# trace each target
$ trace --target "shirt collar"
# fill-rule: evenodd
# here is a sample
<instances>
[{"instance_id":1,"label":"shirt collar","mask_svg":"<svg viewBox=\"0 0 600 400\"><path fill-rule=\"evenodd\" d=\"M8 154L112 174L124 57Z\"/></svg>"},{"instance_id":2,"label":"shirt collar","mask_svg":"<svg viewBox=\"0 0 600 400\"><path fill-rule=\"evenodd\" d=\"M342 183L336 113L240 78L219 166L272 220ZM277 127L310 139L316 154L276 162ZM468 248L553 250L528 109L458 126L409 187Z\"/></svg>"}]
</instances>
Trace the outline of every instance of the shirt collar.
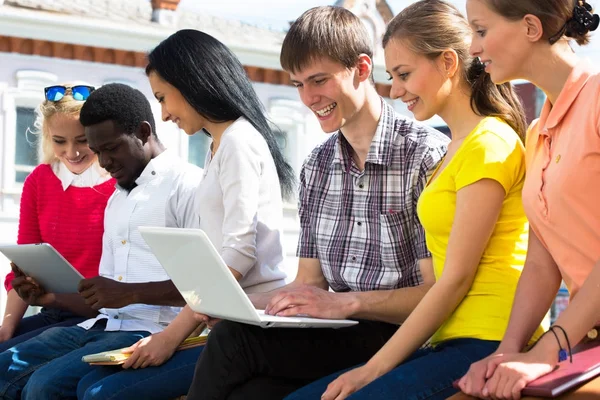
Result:
<instances>
[{"instance_id":1,"label":"shirt collar","mask_svg":"<svg viewBox=\"0 0 600 400\"><path fill-rule=\"evenodd\" d=\"M80 174L75 174L69 170L67 166L61 161L57 161L52 164L53 171L60 181L63 189L65 192L69 186L80 187L90 187L98 185L105 182L111 178L109 174L99 166L98 162L94 162L84 171Z\"/></svg>"},{"instance_id":2,"label":"shirt collar","mask_svg":"<svg viewBox=\"0 0 600 400\"><path fill-rule=\"evenodd\" d=\"M554 105L552 105L547 98L540 114L540 126L547 129L556 127L562 120L569 110L588 80L596 71L592 65L588 60L584 59L579 62L573 69L569 75Z\"/></svg>"},{"instance_id":3,"label":"shirt collar","mask_svg":"<svg viewBox=\"0 0 600 400\"><path fill-rule=\"evenodd\" d=\"M178 158L175 153L167 149L161 153L157 156L150 160L140 175L135 181L137 185L142 185L149 182L154 179L158 177L164 176L168 172L172 171L172 166L177 162Z\"/></svg>"},{"instance_id":4,"label":"shirt collar","mask_svg":"<svg viewBox=\"0 0 600 400\"><path fill-rule=\"evenodd\" d=\"M382 103L382 110L370 148L366 159L366 163L378 164L388 166L390 165L392 158L392 148L391 144L394 141L396 134L394 127L395 119L395 111L387 102L380 98ZM351 159L350 146L340 129L338 132L338 139L335 146L336 157L334 157L334 162L340 163L348 168L345 169L348 171L352 161Z\"/></svg>"}]
</instances>

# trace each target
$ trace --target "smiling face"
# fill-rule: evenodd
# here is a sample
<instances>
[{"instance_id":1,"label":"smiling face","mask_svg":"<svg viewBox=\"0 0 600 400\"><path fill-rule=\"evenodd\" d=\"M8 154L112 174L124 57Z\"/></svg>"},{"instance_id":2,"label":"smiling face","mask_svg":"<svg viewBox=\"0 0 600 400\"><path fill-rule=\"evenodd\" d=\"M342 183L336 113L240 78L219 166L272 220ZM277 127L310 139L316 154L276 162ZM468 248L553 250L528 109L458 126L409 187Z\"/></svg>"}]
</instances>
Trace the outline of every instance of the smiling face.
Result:
<instances>
[{"instance_id":1,"label":"smiling face","mask_svg":"<svg viewBox=\"0 0 600 400\"><path fill-rule=\"evenodd\" d=\"M135 182L142 172L148 163L150 158L147 154L142 141L134 132L130 134L125 132L111 120L86 127L85 132L91 150L98 155L100 166L110 173L113 178L117 180L118 184L125 189L130 190L136 185Z\"/></svg>"},{"instance_id":2,"label":"smiling face","mask_svg":"<svg viewBox=\"0 0 600 400\"><path fill-rule=\"evenodd\" d=\"M527 59L531 51L531 44L527 39L526 28L521 20L511 21L496 13L490 9L484 0L467 0L466 5L469 23L473 31L473 37L470 51L473 56L479 57L485 66L485 71L490 74L491 80L497 84L507 82L514 79L523 78L522 68L528 64Z\"/></svg>"},{"instance_id":3,"label":"smiling face","mask_svg":"<svg viewBox=\"0 0 600 400\"><path fill-rule=\"evenodd\" d=\"M342 64L326 58L321 58L313 61L299 71L290 72L291 81L297 88L302 101L316 116L324 132L331 133L339 130L355 119L365 100L364 94L358 89L361 79L359 75L358 67L346 68ZM365 73L370 75L370 70Z\"/></svg>"},{"instance_id":4,"label":"smiling face","mask_svg":"<svg viewBox=\"0 0 600 400\"><path fill-rule=\"evenodd\" d=\"M74 174L80 174L96 161L96 157L88 146L87 140L84 132L84 128L79 121L79 117L58 113L51 117L47 121L47 133L51 140L53 150L56 157Z\"/></svg>"},{"instance_id":5,"label":"smiling face","mask_svg":"<svg viewBox=\"0 0 600 400\"><path fill-rule=\"evenodd\" d=\"M149 82L155 97L161 105L161 113L163 121L171 121L177 124L180 129L184 130L187 135L192 135L204 128L206 124L206 119L201 116L185 99L179 90L163 79L155 71L151 71L148 76Z\"/></svg>"},{"instance_id":6,"label":"smiling face","mask_svg":"<svg viewBox=\"0 0 600 400\"><path fill-rule=\"evenodd\" d=\"M444 63L441 56L433 60L418 54L409 49L402 40L391 39L385 48L385 59L386 69L392 80L392 86L390 94L391 99L399 99L405 103L417 120L426 120L441 112L451 91L452 86L450 80L445 72Z\"/></svg>"}]
</instances>

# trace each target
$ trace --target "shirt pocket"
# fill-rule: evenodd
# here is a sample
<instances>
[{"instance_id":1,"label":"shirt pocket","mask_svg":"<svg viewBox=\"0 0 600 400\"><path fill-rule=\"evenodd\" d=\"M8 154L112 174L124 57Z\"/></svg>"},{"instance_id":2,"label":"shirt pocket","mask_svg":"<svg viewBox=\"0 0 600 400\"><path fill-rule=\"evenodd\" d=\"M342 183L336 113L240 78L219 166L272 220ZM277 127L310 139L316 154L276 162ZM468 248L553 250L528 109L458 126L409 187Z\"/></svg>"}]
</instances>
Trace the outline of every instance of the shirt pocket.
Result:
<instances>
[{"instance_id":1,"label":"shirt pocket","mask_svg":"<svg viewBox=\"0 0 600 400\"><path fill-rule=\"evenodd\" d=\"M402 279L403 273L402 266L407 263L407 260L411 259L409 242L410 238L408 230L408 218L405 212L400 211L398 212L380 214L380 252L382 268L382 274L380 282L382 288L389 289L397 288Z\"/></svg>"}]
</instances>

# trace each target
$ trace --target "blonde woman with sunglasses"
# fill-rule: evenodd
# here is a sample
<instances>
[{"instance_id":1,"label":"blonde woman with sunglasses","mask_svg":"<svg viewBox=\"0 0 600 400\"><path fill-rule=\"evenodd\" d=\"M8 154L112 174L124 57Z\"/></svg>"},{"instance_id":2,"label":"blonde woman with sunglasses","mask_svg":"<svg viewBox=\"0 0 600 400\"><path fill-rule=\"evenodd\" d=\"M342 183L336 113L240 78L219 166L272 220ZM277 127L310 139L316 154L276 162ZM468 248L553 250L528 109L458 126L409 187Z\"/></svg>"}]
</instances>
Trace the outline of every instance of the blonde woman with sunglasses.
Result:
<instances>
[{"instance_id":1,"label":"blonde woman with sunglasses","mask_svg":"<svg viewBox=\"0 0 600 400\"><path fill-rule=\"evenodd\" d=\"M45 100L36 110L35 133L39 135L39 152L41 162L25 180L21 200L17 244L24 244L45 242L51 244L86 278L97 276L101 252L104 212L107 202L114 190L115 183L105 171L99 167L96 155L89 149L83 127L79 121L79 115L82 105L94 88L86 85L58 85L45 88ZM8 296L4 317L0 327L0 352L37 335L50 327L75 325L90 316L73 307L69 297L79 294L59 295L47 292L36 282L22 273L17 266L12 265L12 270L6 277L4 283ZM23 318L29 305L42 307L40 314ZM29 132L18 132L25 135Z\"/></svg>"}]
</instances>

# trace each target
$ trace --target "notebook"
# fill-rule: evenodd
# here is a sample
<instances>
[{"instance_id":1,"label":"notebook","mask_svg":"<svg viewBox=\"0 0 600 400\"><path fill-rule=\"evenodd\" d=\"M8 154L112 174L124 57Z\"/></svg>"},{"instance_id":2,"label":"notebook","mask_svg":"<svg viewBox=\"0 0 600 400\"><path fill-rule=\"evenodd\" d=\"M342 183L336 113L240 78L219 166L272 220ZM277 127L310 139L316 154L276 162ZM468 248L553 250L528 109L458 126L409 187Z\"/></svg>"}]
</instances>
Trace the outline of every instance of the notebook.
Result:
<instances>
[{"instance_id":1,"label":"notebook","mask_svg":"<svg viewBox=\"0 0 600 400\"><path fill-rule=\"evenodd\" d=\"M123 353L124 348L83 356L82 361L91 365L122 365L129 357L131 353ZM186 339L177 347L176 351L178 351L204 345L207 341L208 335L199 335L201 336L191 337Z\"/></svg>"},{"instance_id":2,"label":"notebook","mask_svg":"<svg viewBox=\"0 0 600 400\"><path fill-rule=\"evenodd\" d=\"M140 233L177 288L188 305L196 312L208 315L215 318L234 321L264 327L317 328L339 328L354 325L359 322L345 319L341 320L311 318L305 317L282 317L267 315L261 310L257 310L239 284L204 231L197 229L154 227L139 227Z\"/></svg>"},{"instance_id":3,"label":"notebook","mask_svg":"<svg viewBox=\"0 0 600 400\"><path fill-rule=\"evenodd\" d=\"M568 360L561 362L556 370L528 384L522 391L522 396L536 396L553 398L558 396L569 390L586 382L599 375L600 375L600 340L588 343L578 345L575 350L578 351L573 354L573 363L571 364Z\"/></svg>"},{"instance_id":4,"label":"notebook","mask_svg":"<svg viewBox=\"0 0 600 400\"><path fill-rule=\"evenodd\" d=\"M556 370L531 382L522 390L521 394L523 397L527 396L551 398L558 397L565 392L578 386L600 375L600 340L578 345L574 350L572 364L568 361L561 362ZM459 379L453 383L454 388L459 389L458 385Z\"/></svg>"}]
</instances>

